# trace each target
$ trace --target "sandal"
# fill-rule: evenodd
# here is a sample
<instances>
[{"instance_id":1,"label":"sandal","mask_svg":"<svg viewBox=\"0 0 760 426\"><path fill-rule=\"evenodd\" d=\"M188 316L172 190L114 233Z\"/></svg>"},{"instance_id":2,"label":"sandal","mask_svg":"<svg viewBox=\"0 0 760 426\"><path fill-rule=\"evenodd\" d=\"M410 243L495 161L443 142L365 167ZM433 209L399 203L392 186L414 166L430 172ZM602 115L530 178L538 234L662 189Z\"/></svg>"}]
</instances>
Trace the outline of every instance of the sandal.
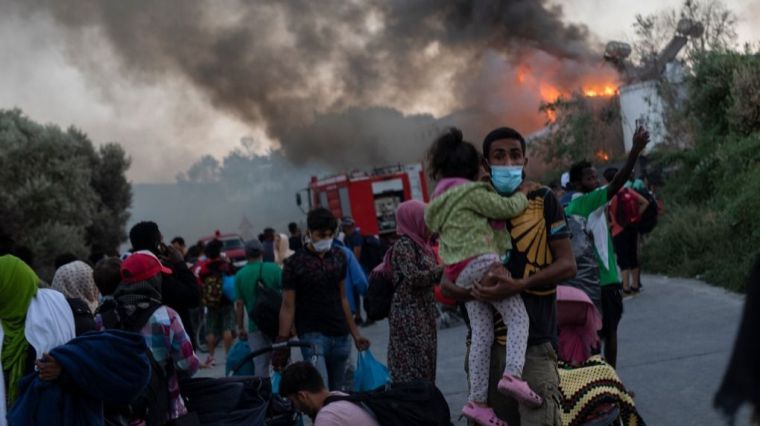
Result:
<instances>
[{"instance_id":1,"label":"sandal","mask_svg":"<svg viewBox=\"0 0 760 426\"><path fill-rule=\"evenodd\" d=\"M477 406L471 402L468 402L462 410L460 417L465 417L479 425L484 426L509 426L506 422L498 418L491 407L483 407Z\"/></svg>"},{"instance_id":2,"label":"sandal","mask_svg":"<svg viewBox=\"0 0 760 426\"><path fill-rule=\"evenodd\" d=\"M211 368L216 366L215 360L213 356L209 355L208 356L205 363L204 364L205 368Z\"/></svg>"},{"instance_id":3,"label":"sandal","mask_svg":"<svg viewBox=\"0 0 760 426\"><path fill-rule=\"evenodd\" d=\"M531 408L539 408L543 403L543 398L534 392L525 381L513 375L505 374L499 382L498 385L498 390L503 393L514 398L519 402Z\"/></svg>"}]
</instances>

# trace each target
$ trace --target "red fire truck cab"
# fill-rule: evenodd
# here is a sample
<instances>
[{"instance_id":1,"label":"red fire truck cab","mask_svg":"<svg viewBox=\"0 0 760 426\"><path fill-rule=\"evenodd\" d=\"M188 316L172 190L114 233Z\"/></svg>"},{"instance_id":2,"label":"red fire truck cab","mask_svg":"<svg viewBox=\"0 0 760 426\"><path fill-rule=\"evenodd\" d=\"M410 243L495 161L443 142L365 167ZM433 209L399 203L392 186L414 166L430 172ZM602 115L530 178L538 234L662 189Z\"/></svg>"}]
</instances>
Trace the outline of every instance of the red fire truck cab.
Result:
<instances>
[{"instance_id":1,"label":"red fire truck cab","mask_svg":"<svg viewBox=\"0 0 760 426\"><path fill-rule=\"evenodd\" d=\"M308 188L296 194L299 207L303 204L302 195L305 191L309 209L316 207L324 207L332 211L338 218L349 216L353 218L362 235L380 235L394 233L396 228L395 213L397 206L402 202L413 199L428 202L428 187L421 162L405 165L389 166L375 169L368 173L359 171L322 178L312 177Z\"/></svg>"}]
</instances>

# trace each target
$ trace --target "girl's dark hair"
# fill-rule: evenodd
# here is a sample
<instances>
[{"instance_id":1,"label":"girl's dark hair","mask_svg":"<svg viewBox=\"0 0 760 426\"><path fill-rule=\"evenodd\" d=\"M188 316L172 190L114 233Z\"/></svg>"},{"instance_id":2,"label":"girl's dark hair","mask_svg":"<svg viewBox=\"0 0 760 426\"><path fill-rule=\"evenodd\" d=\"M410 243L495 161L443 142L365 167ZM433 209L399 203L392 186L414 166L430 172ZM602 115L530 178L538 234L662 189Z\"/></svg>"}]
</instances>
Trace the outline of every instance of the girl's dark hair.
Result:
<instances>
[{"instance_id":1,"label":"girl's dark hair","mask_svg":"<svg viewBox=\"0 0 760 426\"><path fill-rule=\"evenodd\" d=\"M476 180L480 166L480 155L475 147L469 142L463 140L462 130L452 127L448 131L437 138L431 147L428 152L428 162L429 174L434 180L438 180L442 178L463 178L471 180Z\"/></svg>"}]
</instances>

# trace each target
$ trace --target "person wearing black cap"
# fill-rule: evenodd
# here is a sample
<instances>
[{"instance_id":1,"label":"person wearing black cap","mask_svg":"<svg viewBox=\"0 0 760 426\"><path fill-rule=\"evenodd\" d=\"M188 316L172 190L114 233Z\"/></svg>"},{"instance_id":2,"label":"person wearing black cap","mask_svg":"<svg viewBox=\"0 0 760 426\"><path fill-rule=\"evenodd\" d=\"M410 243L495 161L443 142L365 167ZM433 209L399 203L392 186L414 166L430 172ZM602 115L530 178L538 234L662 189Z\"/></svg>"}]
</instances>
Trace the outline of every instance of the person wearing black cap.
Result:
<instances>
[{"instance_id":1,"label":"person wearing black cap","mask_svg":"<svg viewBox=\"0 0 760 426\"><path fill-rule=\"evenodd\" d=\"M242 339L247 339L252 351L271 346L272 342L265 334L260 331L255 323L249 319L247 332L244 322L244 310L250 314L254 308L257 300L258 283L261 282L264 286L282 292L282 271L276 263L263 261L263 244L256 239L246 242L245 249L248 262L245 267L238 271L235 277L235 291L236 297L235 314L238 336ZM268 353L254 358L255 375L261 377L269 377L269 368L272 354Z\"/></svg>"}]
</instances>

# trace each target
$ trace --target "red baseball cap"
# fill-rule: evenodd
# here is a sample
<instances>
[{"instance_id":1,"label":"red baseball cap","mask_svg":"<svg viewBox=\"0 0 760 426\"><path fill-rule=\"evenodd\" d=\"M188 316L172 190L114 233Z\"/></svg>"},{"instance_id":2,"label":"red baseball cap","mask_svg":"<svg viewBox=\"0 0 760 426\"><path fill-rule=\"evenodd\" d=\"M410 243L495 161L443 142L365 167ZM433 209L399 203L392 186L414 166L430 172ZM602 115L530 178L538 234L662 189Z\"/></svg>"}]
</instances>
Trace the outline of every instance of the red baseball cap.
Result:
<instances>
[{"instance_id":1,"label":"red baseball cap","mask_svg":"<svg viewBox=\"0 0 760 426\"><path fill-rule=\"evenodd\" d=\"M172 270L164 266L154 254L148 251L138 251L129 256L123 261L120 269L122 281L128 284L147 280L155 276L160 273L167 274L172 274Z\"/></svg>"}]
</instances>

